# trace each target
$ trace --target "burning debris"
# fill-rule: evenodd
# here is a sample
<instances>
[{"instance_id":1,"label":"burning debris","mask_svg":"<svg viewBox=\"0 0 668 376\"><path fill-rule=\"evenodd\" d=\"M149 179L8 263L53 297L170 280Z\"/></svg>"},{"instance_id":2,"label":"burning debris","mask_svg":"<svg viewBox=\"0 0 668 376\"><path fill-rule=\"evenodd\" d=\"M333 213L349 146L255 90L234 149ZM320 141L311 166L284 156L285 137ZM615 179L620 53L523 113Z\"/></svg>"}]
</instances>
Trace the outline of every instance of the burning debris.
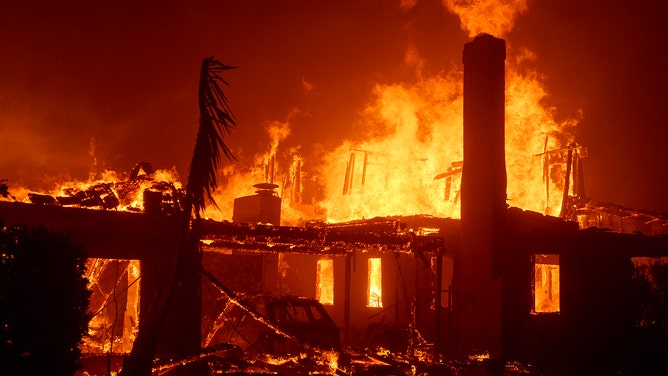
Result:
<instances>
[{"instance_id":1,"label":"burning debris","mask_svg":"<svg viewBox=\"0 0 668 376\"><path fill-rule=\"evenodd\" d=\"M125 179L112 172L106 172L102 178L92 179L88 182L76 182L64 183L49 193L28 192L23 200L11 196L14 201L24 201L41 205L52 205L107 210L115 210L165 215L175 215L181 208L183 197L183 190L178 180L178 176L174 171L160 170L154 170L150 163L143 162L136 165ZM9 197L8 186L3 183L3 190L8 193L2 197Z\"/></svg>"}]
</instances>

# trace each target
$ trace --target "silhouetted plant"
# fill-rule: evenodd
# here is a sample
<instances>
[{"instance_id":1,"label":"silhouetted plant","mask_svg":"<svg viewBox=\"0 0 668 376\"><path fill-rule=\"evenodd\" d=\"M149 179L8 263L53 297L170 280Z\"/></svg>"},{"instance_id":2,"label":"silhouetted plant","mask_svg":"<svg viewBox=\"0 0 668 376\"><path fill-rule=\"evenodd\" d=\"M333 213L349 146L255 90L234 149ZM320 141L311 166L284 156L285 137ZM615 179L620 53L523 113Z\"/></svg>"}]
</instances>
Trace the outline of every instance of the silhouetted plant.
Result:
<instances>
[{"instance_id":1,"label":"silhouetted plant","mask_svg":"<svg viewBox=\"0 0 668 376\"><path fill-rule=\"evenodd\" d=\"M183 211L179 216L174 257L172 263L170 276L163 289L159 291L141 322L132 350L120 374L124 376L150 376L157 343L163 324L166 320L173 300L181 280L186 271L195 266L198 271L200 262L198 221L192 222L192 214L198 220L207 200L213 202L212 194L217 187L216 176L222 153L229 161L235 158L223 140L225 134L229 134L235 123L225 95L220 84L228 84L220 75L223 71L236 68L222 63L213 57L203 58L200 75L198 100L200 113L199 125L186 188Z\"/></svg>"},{"instance_id":2,"label":"silhouetted plant","mask_svg":"<svg viewBox=\"0 0 668 376\"><path fill-rule=\"evenodd\" d=\"M50 232L42 227L32 229L22 226L4 227L0 222L0 375L71 375L79 368L80 352L78 347L87 330L89 318L87 311L89 293L85 276L85 260L80 248L76 247L63 235Z\"/></svg>"},{"instance_id":3,"label":"silhouetted plant","mask_svg":"<svg viewBox=\"0 0 668 376\"><path fill-rule=\"evenodd\" d=\"M221 157L221 153L226 156L228 160L234 160L234 156L223 140L225 134L230 134L232 128L236 125L225 95L220 84L229 84L219 75L226 70L235 69L236 67L226 65L217 60L213 56L204 59L202 63L199 86L199 99L198 99L200 114L199 126L186 188L186 206L192 205L197 217L204 208L205 204L205 198L215 204L212 193L217 187L216 176Z\"/></svg>"}]
</instances>

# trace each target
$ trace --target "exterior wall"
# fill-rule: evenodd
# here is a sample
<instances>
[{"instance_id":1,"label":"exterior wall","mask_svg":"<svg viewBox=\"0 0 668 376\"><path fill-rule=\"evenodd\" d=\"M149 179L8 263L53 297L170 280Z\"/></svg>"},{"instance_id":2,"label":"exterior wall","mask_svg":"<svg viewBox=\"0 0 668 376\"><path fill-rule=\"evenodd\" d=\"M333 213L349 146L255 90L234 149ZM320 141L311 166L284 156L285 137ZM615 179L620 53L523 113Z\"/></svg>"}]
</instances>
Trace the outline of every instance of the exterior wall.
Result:
<instances>
[{"instance_id":1,"label":"exterior wall","mask_svg":"<svg viewBox=\"0 0 668 376\"><path fill-rule=\"evenodd\" d=\"M657 369L668 370L665 354L668 349L668 337L662 334L668 331L656 327L648 329L638 326L637 291L634 286L632 257L637 256L659 256L668 253L665 242L659 237L648 237L597 231L585 231L564 228L554 224L541 227L537 220L533 225L523 222L523 231L508 232L507 252L503 261L502 285L503 337L503 358L537 363L552 366L570 374L615 374L619 373L644 374ZM531 314L533 299L531 287L533 267L530 257L535 254L559 254L560 313Z\"/></svg>"}]
</instances>

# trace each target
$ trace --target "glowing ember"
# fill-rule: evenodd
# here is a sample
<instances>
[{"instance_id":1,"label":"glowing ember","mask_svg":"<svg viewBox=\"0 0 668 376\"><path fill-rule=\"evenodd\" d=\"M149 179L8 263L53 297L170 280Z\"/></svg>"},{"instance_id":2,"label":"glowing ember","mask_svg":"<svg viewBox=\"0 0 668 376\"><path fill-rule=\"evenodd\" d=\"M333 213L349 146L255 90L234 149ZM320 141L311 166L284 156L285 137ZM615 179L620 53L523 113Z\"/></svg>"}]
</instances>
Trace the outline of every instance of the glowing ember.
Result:
<instances>
[{"instance_id":1,"label":"glowing ember","mask_svg":"<svg viewBox=\"0 0 668 376\"><path fill-rule=\"evenodd\" d=\"M180 204L180 199L182 188L178 175L175 170L153 170L148 163L141 163L136 166L129 175L107 170L99 174L91 174L88 180L80 180L59 182L56 187L45 193L36 193L24 187L11 188L12 200L31 203L54 205L137 212L150 211L159 211L165 214L174 214Z\"/></svg>"},{"instance_id":2,"label":"glowing ember","mask_svg":"<svg viewBox=\"0 0 668 376\"><path fill-rule=\"evenodd\" d=\"M303 359L307 357L307 354L303 353L293 356L278 356L270 354L261 354L258 359L265 363L275 365L284 365L288 363L298 363L300 359Z\"/></svg>"},{"instance_id":3,"label":"glowing ember","mask_svg":"<svg viewBox=\"0 0 668 376\"><path fill-rule=\"evenodd\" d=\"M325 365L333 372L337 371L338 367L339 353L335 351L321 351L323 352L319 354L320 360L319 364L320 363L321 363Z\"/></svg>"},{"instance_id":4,"label":"glowing ember","mask_svg":"<svg viewBox=\"0 0 668 376\"><path fill-rule=\"evenodd\" d=\"M317 263L316 292L316 298L322 305L334 305L334 278L333 259L320 259Z\"/></svg>"},{"instance_id":5,"label":"glowing ember","mask_svg":"<svg viewBox=\"0 0 668 376\"><path fill-rule=\"evenodd\" d=\"M485 352L485 353L469 355L469 360L472 361L481 362L485 360L490 359L490 354L487 352Z\"/></svg>"},{"instance_id":6,"label":"glowing ember","mask_svg":"<svg viewBox=\"0 0 668 376\"><path fill-rule=\"evenodd\" d=\"M382 263L380 258L368 258L368 292L367 307L383 307L382 296Z\"/></svg>"}]
</instances>

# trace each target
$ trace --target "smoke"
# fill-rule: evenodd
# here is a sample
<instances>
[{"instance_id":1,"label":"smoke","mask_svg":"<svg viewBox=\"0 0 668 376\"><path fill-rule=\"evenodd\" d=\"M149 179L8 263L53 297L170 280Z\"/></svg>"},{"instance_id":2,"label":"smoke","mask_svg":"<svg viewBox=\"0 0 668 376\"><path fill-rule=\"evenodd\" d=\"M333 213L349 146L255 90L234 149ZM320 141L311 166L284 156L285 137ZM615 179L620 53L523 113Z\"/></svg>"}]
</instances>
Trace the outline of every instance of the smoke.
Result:
<instances>
[{"instance_id":1,"label":"smoke","mask_svg":"<svg viewBox=\"0 0 668 376\"><path fill-rule=\"evenodd\" d=\"M504 37L514 26L517 17L527 11L529 0L443 0L443 3L449 11L459 16L461 28L469 33L470 38L482 33L487 33L499 37Z\"/></svg>"},{"instance_id":2,"label":"smoke","mask_svg":"<svg viewBox=\"0 0 668 376\"><path fill-rule=\"evenodd\" d=\"M73 115L70 120L79 132L64 132L51 126L61 120L62 113L56 102L43 101L34 103L34 108L19 104L20 101L6 97L0 103L0 138L3 142L0 148L0 178L8 179L9 186L26 185L36 188L48 188L56 181L78 174L87 174L93 163L86 147L87 134L82 129L85 124L93 120L89 115L75 107L72 111Z\"/></svg>"},{"instance_id":3,"label":"smoke","mask_svg":"<svg viewBox=\"0 0 668 376\"><path fill-rule=\"evenodd\" d=\"M278 149L279 144L287 139L291 132L289 120L296 112L292 112L289 116L287 122L274 121L269 124L267 128L267 132L269 136L270 140L270 155L275 155Z\"/></svg>"}]
</instances>

